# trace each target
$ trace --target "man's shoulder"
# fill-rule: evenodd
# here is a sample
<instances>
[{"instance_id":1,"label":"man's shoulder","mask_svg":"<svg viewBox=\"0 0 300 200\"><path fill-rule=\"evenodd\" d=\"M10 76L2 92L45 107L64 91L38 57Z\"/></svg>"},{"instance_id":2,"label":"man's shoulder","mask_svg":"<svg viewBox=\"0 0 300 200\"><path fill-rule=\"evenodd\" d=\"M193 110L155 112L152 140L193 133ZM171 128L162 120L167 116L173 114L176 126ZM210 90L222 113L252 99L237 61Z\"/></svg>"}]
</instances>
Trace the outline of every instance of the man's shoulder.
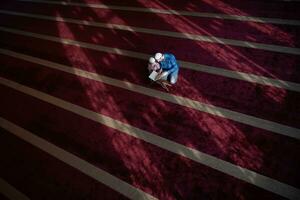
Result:
<instances>
[{"instance_id":1,"label":"man's shoulder","mask_svg":"<svg viewBox=\"0 0 300 200\"><path fill-rule=\"evenodd\" d=\"M175 56L173 54L169 53L165 53L164 56L168 58L175 59Z\"/></svg>"}]
</instances>

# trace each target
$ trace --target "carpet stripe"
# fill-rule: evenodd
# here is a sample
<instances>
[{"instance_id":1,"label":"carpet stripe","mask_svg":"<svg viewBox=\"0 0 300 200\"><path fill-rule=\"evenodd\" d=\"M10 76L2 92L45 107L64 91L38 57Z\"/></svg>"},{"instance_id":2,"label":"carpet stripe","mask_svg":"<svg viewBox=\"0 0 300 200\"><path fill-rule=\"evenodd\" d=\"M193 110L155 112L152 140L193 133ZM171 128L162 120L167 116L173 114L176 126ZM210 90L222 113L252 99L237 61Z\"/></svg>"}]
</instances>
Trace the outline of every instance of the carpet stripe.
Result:
<instances>
[{"instance_id":1,"label":"carpet stripe","mask_svg":"<svg viewBox=\"0 0 300 200\"><path fill-rule=\"evenodd\" d=\"M0 120L0 126L18 137L31 144L48 153L54 157L77 169L83 173L106 185L111 188L115 190L129 198L134 199L157 199L152 196L132 186L127 183L96 167L74 155L54 145L39 137L12 123L1 117Z\"/></svg>"},{"instance_id":2,"label":"carpet stripe","mask_svg":"<svg viewBox=\"0 0 300 200\"><path fill-rule=\"evenodd\" d=\"M269 78L264 76L260 76L252 74L219 68L211 66L203 65L185 61L180 61L179 59L178 63L184 68L193 70L212 74L240 80L245 81L276 87L298 92L300 92L300 84L288 81L284 81L282 80ZM37 38L41 39L60 43L70 45L86 48L94 50L126 56L141 59L147 60L152 55L132 51L115 48L83 42L51 36L47 35L34 33L20 30L3 27L0 26L0 31L12 33L25 36Z\"/></svg>"},{"instance_id":3,"label":"carpet stripe","mask_svg":"<svg viewBox=\"0 0 300 200\"><path fill-rule=\"evenodd\" d=\"M221 14L202 12L195 12L175 10L158 9L152 8L141 8L137 7L119 6L109 5L90 3L79 3L75 2L57 1L35 0L20 0L18 1L40 3L57 5L72 6L76 6L94 8L98 8L116 10L128 11L148 13L165 14L174 15L187 16L200 17L231 20L243 21L247 21L263 23L281 24L286 25L300 26L300 21L298 20L284 19L275 18L257 17L249 16L233 15Z\"/></svg>"},{"instance_id":4,"label":"carpet stripe","mask_svg":"<svg viewBox=\"0 0 300 200\"><path fill-rule=\"evenodd\" d=\"M137 27L122 25L101 23L83 20L78 20L69 18L55 17L25 13L16 12L3 10L0 10L0 13L18 16L22 16L29 17L37 19L44 19L54 21L66 22L71 23L85 25L98 27L105 28L123 30L133 32L138 32L151 34L164 36L178 38L188 39L198 41L214 43L250 48L265 50L277 52L282 53L286 53L298 55L300 54L300 48L296 48L284 46L267 44L238 40L209 36L205 36L196 34L192 34L180 32L162 31L163 30L152 29Z\"/></svg>"},{"instance_id":5,"label":"carpet stripe","mask_svg":"<svg viewBox=\"0 0 300 200\"><path fill-rule=\"evenodd\" d=\"M26 195L20 192L15 188L0 177L0 193L1 193L8 198L12 200L30 200ZM2 121L0 121L0 126L3 126Z\"/></svg>"},{"instance_id":6,"label":"carpet stripe","mask_svg":"<svg viewBox=\"0 0 300 200\"><path fill-rule=\"evenodd\" d=\"M173 103L184 106L207 113L217 116L225 118L245 124L266 130L300 140L300 131L299 129L284 125L278 123L263 119L237 112L211 105L192 100L188 98L178 96L169 94L128 82L115 79L105 76L83 70L76 68L70 67L60 64L30 56L3 49L0 49L0 53L10 56L14 57L45 66L50 68L62 71L79 76L90 79L102 82L111 85L142 94L153 97Z\"/></svg>"},{"instance_id":7,"label":"carpet stripe","mask_svg":"<svg viewBox=\"0 0 300 200\"><path fill-rule=\"evenodd\" d=\"M155 135L149 132L137 128L92 111L65 101L34 89L0 77L0 82L1 84L54 105L84 117L118 130L124 133L142 140L179 155L183 156L200 163L249 183L266 190L290 199L295 199L300 196L300 190L294 187L265 176L259 174L250 170L232 164L196 150ZM2 118L0 123L3 128L8 129L11 127L9 123ZM137 191L132 194L133 191L129 194L125 190L125 195L133 195L133 197L137 197L134 195L141 195L141 192ZM122 193L125 186L119 187L116 188ZM60 156L64 154L59 153L56 155L57 152L55 148L54 156ZM46 143L39 147L43 148L50 145ZM62 157L72 157L72 155L68 155L67 153ZM32 138L29 140L41 140L38 138ZM93 167L92 165L90 170L83 172L88 173ZM12 130L17 129L14 126ZM122 184L126 185L128 184L124 183ZM81 160L81 165L83 164Z\"/></svg>"}]
</instances>

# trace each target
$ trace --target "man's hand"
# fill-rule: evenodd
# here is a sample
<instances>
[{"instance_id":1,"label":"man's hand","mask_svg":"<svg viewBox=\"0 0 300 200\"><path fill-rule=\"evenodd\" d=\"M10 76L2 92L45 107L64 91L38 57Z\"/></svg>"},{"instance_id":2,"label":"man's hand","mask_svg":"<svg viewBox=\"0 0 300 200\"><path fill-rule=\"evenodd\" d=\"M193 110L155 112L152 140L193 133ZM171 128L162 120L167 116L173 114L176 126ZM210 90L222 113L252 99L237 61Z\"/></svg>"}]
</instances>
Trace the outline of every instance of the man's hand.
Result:
<instances>
[{"instance_id":1,"label":"man's hand","mask_svg":"<svg viewBox=\"0 0 300 200\"><path fill-rule=\"evenodd\" d=\"M163 72L161 71L156 77L155 79L156 81L162 78L163 77L168 75L168 72Z\"/></svg>"}]
</instances>

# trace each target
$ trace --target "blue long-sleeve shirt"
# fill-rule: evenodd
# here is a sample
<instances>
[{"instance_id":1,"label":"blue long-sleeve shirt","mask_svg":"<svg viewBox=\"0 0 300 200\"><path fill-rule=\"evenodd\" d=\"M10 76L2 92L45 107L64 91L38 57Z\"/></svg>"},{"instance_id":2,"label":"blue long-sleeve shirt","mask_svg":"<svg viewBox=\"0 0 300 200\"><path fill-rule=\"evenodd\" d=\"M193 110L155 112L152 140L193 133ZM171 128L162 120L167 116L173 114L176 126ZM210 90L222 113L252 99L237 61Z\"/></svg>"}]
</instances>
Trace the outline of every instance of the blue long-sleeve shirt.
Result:
<instances>
[{"instance_id":1,"label":"blue long-sleeve shirt","mask_svg":"<svg viewBox=\"0 0 300 200\"><path fill-rule=\"evenodd\" d=\"M160 67L161 65L162 70L168 74L175 72L179 70L179 65L177 63L176 59L174 55L169 53L165 53L164 56L164 60L160 62Z\"/></svg>"}]
</instances>

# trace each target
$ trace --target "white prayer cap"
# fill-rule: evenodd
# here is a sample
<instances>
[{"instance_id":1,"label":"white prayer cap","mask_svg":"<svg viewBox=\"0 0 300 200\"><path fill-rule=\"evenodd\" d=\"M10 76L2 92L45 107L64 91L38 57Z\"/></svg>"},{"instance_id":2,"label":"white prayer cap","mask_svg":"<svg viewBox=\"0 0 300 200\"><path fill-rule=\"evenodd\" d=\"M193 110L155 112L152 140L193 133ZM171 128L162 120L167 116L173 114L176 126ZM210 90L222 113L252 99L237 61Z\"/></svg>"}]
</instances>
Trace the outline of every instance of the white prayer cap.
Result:
<instances>
[{"instance_id":1,"label":"white prayer cap","mask_svg":"<svg viewBox=\"0 0 300 200\"><path fill-rule=\"evenodd\" d=\"M151 64L155 63L155 59L152 57L149 58L149 63L151 63Z\"/></svg>"},{"instance_id":2,"label":"white prayer cap","mask_svg":"<svg viewBox=\"0 0 300 200\"><path fill-rule=\"evenodd\" d=\"M159 61L162 57L163 56L162 53L156 53L155 56L155 60L158 60Z\"/></svg>"}]
</instances>

